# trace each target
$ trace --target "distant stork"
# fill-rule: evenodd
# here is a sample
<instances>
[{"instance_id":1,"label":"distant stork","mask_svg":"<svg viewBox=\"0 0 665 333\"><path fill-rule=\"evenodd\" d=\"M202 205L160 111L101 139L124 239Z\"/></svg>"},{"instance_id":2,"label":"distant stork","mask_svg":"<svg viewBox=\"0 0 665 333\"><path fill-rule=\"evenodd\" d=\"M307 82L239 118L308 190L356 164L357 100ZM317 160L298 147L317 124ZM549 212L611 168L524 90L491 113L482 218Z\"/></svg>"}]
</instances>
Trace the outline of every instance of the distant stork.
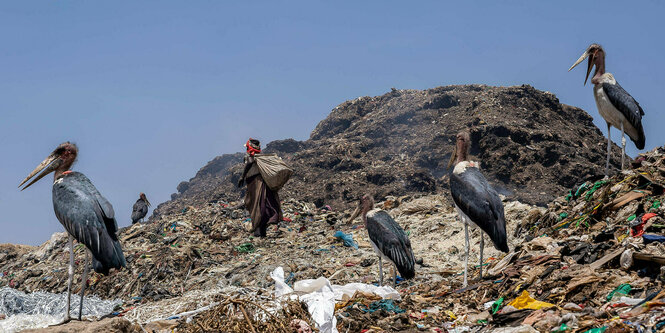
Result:
<instances>
[{"instance_id":1,"label":"distant stork","mask_svg":"<svg viewBox=\"0 0 665 333\"><path fill-rule=\"evenodd\" d=\"M77 158L78 148L72 143L66 142L60 145L21 182L20 187L42 170L45 170L35 178L27 185L20 190L24 190L51 172L55 172L52 192L55 215L68 232L68 243L70 254L68 290L65 315L63 323L70 322L70 307L71 289L74 271L74 263L73 238L87 247L80 295L81 299L78 318L81 319L83 299L89 267L89 252L92 252L92 265L95 271L102 274L107 274L111 268L117 268L126 267L126 262L117 235L117 226L112 205L103 197L87 177L81 173L68 170Z\"/></svg>"},{"instance_id":2,"label":"distant stork","mask_svg":"<svg viewBox=\"0 0 665 333\"><path fill-rule=\"evenodd\" d=\"M508 252L506 225L504 214L504 208L498 194L488 182L480 171L478 162L469 161L468 156L470 137L469 133L465 131L459 133L456 138L456 146L451 157L449 167L455 164L454 170L450 177L450 189L459 217L464 224L465 234L465 245L464 288L468 285L467 275L470 244L468 227L480 227L481 231L480 250L480 276L482 280L482 272L484 241L484 236L483 232L487 233L497 249L504 252Z\"/></svg>"},{"instance_id":3,"label":"distant stork","mask_svg":"<svg viewBox=\"0 0 665 333\"><path fill-rule=\"evenodd\" d=\"M382 259L386 259L394 265L393 285L396 286L396 276L398 271L403 278L410 279L415 276L415 259L411 248L411 244L405 232L387 212L379 209L374 209L374 203L373 198L369 195L364 195L359 202L358 206L351 216L349 222L361 215L369 236L371 245L379 257L380 280L378 284L383 285L383 280Z\"/></svg>"},{"instance_id":4,"label":"distant stork","mask_svg":"<svg viewBox=\"0 0 665 333\"><path fill-rule=\"evenodd\" d=\"M611 126L621 130L622 136L622 145L621 166L623 171L626 141L623 133L627 133L638 149L644 149L645 143L645 136L641 121L644 112L637 101L619 85L612 74L605 72L605 52L601 46L595 43L590 45L578 60L570 67L569 71L579 64L588 57L588 66L584 84L586 84L591 68L595 65L596 68L591 81L594 85L594 95L598 111L605 120L607 124L608 135L607 152L605 175L609 175L609 165L611 149L611 139L610 132Z\"/></svg>"},{"instance_id":5,"label":"distant stork","mask_svg":"<svg viewBox=\"0 0 665 333\"><path fill-rule=\"evenodd\" d=\"M133 209L131 217L132 221L132 224L134 224L140 220L142 222L144 218L147 214L150 203L147 199L144 193L140 193L139 199L135 203L133 206Z\"/></svg>"}]
</instances>

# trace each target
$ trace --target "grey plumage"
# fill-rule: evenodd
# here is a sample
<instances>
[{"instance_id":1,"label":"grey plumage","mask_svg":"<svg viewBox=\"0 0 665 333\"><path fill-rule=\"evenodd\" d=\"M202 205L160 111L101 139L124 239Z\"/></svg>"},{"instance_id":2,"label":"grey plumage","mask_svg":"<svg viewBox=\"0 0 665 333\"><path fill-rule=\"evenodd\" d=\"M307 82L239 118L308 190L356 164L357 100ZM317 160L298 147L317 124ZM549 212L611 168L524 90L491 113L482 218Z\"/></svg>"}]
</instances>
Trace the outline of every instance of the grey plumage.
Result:
<instances>
[{"instance_id":1,"label":"grey plumage","mask_svg":"<svg viewBox=\"0 0 665 333\"><path fill-rule=\"evenodd\" d=\"M135 203L133 206L132 214L131 215L132 223L135 223L142 219L147 215L148 209L148 205L146 201L141 198L139 198Z\"/></svg>"},{"instance_id":2,"label":"grey plumage","mask_svg":"<svg viewBox=\"0 0 665 333\"><path fill-rule=\"evenodd\" d=\"M53 203L55 215L68 232L78 241L83 244L91 251L93 267L97 273L107 274L111 268L126 267L126 262L116 233L118 229L112 205L104 198L86 176L78 172L71 172L62 176L55 181L53 187Z\"/></svg>"},{"instance_id":3,"label":"grey plumage","mask_svg":"<svg viewBox=\"0 0 665 333\"><path fill-rule=\"evenodd\" d=\"M504 252L508 252L507 238L503 205L498 194L480 171L480 170L474 167L469 167L459 174L453 173L450 176L450 188L453 199L458 208L471 219L471 221L488 234L497 249Z\"/></svg>"},{"instance_id":4,"label":"grey plumage","mask_svg":"<svg viewBox=\"0 0 665 333\"><path fill-rule=\"evenodd\" d=\"M367 213L366 222L366 227L371 240L382 254L393 262L403 278L408 279L415 277L415 258L412 251L410 242L405 232L389 214L382 210Z\"/></svg>"},{"instance_id":5,"label":"grey plumage","mask_svg":"<svg viewBox=\"0 0 665 333\"><path fill-rule=\"evenodd\" d=\"M620 86L618 82L614 84L605 82L601 84L604 91L610 102L617 110L621 112L628 122L636 129L638 136L634 137L629 134L629 136L638 149L644 149L645 143L645 135L641 121L644 111L636 100L625 90Z\"/></svg>"}]
</instances>

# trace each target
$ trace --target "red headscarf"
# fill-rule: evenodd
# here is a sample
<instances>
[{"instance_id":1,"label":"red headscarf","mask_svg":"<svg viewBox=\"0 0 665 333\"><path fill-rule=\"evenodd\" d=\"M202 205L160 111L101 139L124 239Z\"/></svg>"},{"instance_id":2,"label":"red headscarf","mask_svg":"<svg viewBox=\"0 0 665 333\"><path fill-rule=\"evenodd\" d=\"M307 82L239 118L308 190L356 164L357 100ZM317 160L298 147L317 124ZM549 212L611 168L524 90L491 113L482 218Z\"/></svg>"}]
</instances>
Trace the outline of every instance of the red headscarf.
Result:
<instances>
[{"instance_id":1,"label":"red headscarf","mask_svg":"<svg viewBox=\"0 0 665 333\"><path fill-rule=\"evenodd\" d=\"M261 150L262 149L253 147L253 145L249 141L253 139L251 137L246 143L245 145L247 149L247 153L251 156L254 156L256 152L257 153L261 153Z\"/></svg>"}]
</instances>

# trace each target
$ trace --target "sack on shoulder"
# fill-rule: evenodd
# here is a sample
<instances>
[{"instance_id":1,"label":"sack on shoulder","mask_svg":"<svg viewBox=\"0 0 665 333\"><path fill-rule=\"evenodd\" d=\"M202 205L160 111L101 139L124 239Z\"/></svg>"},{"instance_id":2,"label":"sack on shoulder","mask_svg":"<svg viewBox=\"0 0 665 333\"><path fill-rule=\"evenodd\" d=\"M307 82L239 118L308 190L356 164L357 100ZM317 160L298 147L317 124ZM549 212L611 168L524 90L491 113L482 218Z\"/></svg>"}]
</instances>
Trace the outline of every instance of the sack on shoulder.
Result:
<instances>
[{"instance_id":1,"label":"sack on shoulder","mask_svg":"<svg viewBox=\"0 0 665 333\"><path fill-rule=\"evenodd\" d=\"M255 154L254 158L265 183L272 191L279 191L290 178L293 172L280 157L275 154Z\"/></svg>"}]
</instances>

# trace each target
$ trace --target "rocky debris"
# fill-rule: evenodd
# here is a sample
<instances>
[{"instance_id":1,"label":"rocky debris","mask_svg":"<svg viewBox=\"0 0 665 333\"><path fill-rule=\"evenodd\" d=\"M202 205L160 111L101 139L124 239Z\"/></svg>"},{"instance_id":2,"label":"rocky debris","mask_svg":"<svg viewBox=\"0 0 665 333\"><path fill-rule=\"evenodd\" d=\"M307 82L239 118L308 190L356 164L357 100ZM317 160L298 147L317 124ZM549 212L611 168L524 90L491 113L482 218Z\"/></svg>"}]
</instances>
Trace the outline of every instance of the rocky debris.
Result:
<instances>
[{"instance_id":1,"label":"rocky debris","mask_svg":"<svg viewBox=\"0 0 665 333\"><path fill-rule=\"evenodd\" d=\"M282 191L282 197L314 203L318 207L329 205L338 211L348 208L348 202L357 198L360 193L369 192L380 197L435 193L445 190L448 186L446 166L458 131L472 126L472 156L480 161L483 171L502 193L525 203L545 205L565 190L589 178L603 173L605 154L605 139L588 114L581 109L561 104L553 94L536 90L530 86L498 87L478 85L440 87L426 90L394 90L382 96L358 98L341 104L332 110L329 116L318 124L307 141L297 141L292 139L273 141L265 146L265 152L277 153L293 166L295 174ZM242 170L240 153L217 156L187 182L181 182L173 200L162 204L155 210L154 216L172 213L195 203L238 200L243 192L235 187ZM612 168L619 166L620 148L613 145ZM239 150L244 139L239 138Z\"/></svg>"}]
</instances>

